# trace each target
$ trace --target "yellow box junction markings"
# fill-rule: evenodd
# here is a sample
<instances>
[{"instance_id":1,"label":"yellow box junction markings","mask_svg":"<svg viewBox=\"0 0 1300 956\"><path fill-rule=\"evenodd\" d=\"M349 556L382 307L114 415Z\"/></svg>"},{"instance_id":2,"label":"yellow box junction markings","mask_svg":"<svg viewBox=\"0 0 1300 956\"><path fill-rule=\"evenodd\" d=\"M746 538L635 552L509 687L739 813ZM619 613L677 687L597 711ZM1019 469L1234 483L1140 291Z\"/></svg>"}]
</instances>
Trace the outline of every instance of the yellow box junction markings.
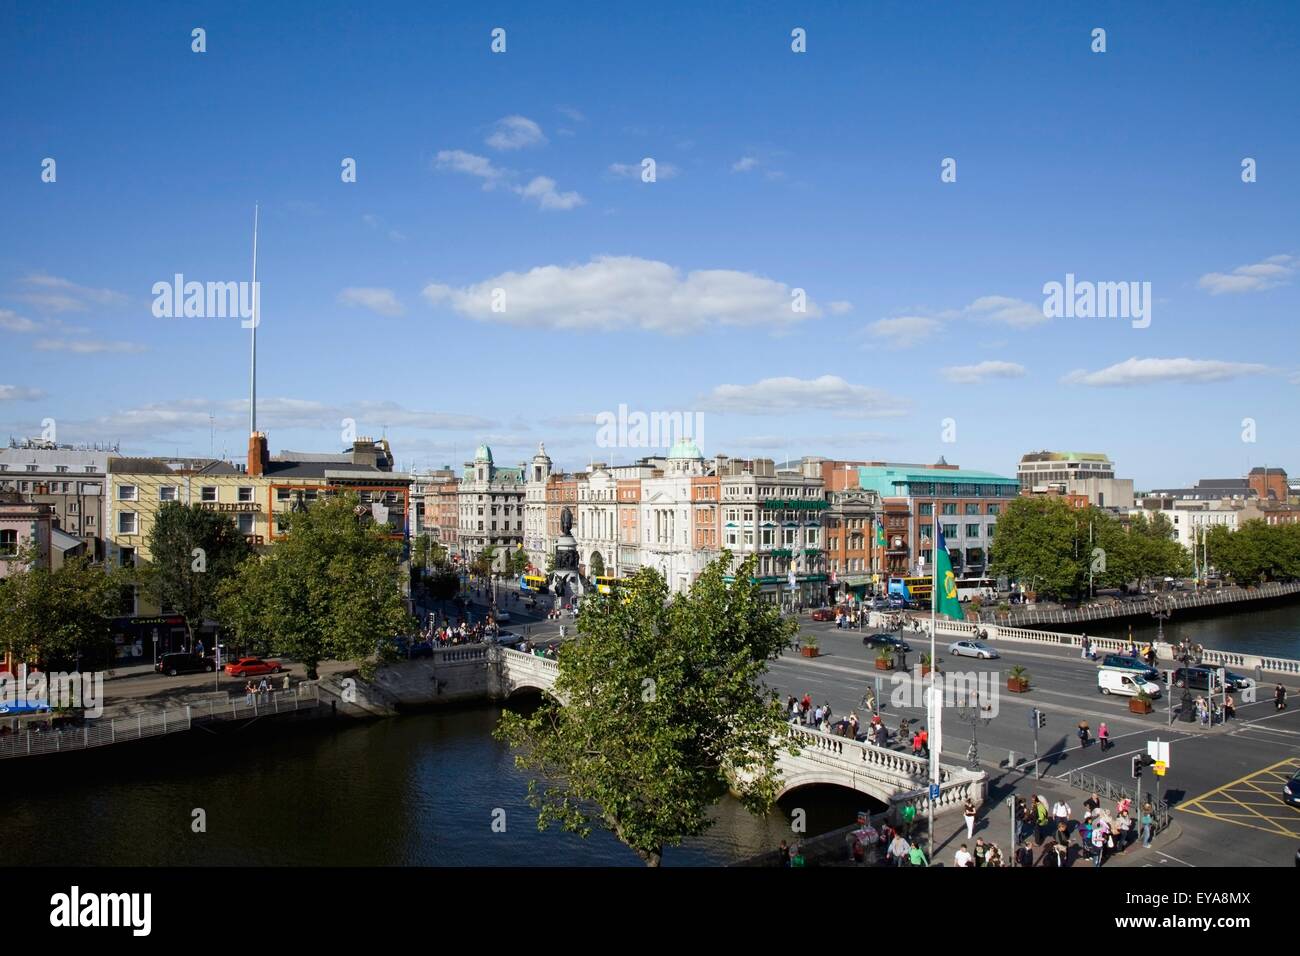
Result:
<instances>
[{"instance_id":1,"label":"yellow box junction markings","mask_svg":"<svg viewBox=\"0 0 1300 956\"><path fill-rule=\"evenodd\" d=\"M1220 821L1292 838L1300 837L1300 808L1290 806L1283 801L1282 788L1300 765L1300 759L1291 758L1254 772L1178 805L1175 810L1196 814Z\"/></svg>"}]
</instances>

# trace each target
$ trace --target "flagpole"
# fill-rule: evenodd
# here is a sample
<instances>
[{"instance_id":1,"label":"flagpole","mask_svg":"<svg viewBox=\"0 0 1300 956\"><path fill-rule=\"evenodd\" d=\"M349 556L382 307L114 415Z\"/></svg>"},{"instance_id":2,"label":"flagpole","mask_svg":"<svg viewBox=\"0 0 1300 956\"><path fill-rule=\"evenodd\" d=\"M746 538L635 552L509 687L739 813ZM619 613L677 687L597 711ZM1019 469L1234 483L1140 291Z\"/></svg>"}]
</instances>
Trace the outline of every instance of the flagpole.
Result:
<instances>
[{"instance_id":1,"label":"flagpole","mask_svg":"<svg viewBox=\"0 0 1300 956\"><path fill-rule=\"evenodd\" d=\"M939 732L940 709L936 704L934 684L937 665L935 640L939 583L937 573L938 566L937 557L941 539L939 535L938 514L933 516L932 584L930 635L930 687L929 706L931 730L930 739L935 742L935 747L927 747L930 752L930 781L932 785L939 783L939 763L937 750L941 743ZM933 864L934 842L934 798L927 800L928 812L929 849L927 857Z\"/></svg>"}]
</instances>

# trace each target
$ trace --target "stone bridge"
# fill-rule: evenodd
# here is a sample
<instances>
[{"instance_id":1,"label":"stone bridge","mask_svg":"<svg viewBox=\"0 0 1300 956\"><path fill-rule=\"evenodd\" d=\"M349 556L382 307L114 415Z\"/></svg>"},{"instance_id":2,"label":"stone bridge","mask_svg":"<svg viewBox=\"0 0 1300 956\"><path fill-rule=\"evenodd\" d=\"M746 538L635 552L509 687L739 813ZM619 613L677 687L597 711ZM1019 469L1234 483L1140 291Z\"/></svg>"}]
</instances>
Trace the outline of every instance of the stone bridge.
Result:
<instances>
[{"instance_id":1,"label":"stone bridge","mask_svg":"<svg viewBox=\"0 0 1300 956\"><path fill-rule=\"evenodd\" d=\"M894 808L910 803L916 806L919 814L927 813L929 801L928 761L909 754L791 724L787 730L778 763L782 781L778 797L805 786L827 784L855 790ZM558 662L509 649L489 648L486 654L499 696L506 697L517 690L530 689L550 694L558 674ZM950 811L960 812L968 798L980 806L985 796L987 775L960 767L940 765L940 794L934 809L936 815Z\"/></svg>"}]
</instances>

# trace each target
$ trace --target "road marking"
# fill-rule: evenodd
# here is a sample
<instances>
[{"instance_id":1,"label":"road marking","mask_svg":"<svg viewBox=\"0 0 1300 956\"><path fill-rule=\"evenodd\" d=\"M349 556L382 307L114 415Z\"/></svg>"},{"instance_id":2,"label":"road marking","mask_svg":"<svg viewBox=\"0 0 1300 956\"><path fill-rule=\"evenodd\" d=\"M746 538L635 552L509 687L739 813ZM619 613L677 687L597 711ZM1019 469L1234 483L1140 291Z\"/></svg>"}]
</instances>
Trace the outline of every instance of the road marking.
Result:
<instances>
[{"instance_id":1,"label":"road marking","mask_svg":"<svg viewBox=\"0 0 1300 956\"><path fill-rule=\"evenodd\" d=\"M1300 764L1298 758L1290 758L1255 771L1190 800L1185 801L1173 809L1281 836L1293 838L1300 837L1300 808L1293 807L1283 802L1277 784L1290 777L1288 772L1284 778L1278 769L1285 767L1292 773ZM1253 782L1258 778L1271 779L1276 786L1271 792ZM1266 801L1248 801L1244 798L1259 796L1271 798Z\"/></svg>"}]
</instances>

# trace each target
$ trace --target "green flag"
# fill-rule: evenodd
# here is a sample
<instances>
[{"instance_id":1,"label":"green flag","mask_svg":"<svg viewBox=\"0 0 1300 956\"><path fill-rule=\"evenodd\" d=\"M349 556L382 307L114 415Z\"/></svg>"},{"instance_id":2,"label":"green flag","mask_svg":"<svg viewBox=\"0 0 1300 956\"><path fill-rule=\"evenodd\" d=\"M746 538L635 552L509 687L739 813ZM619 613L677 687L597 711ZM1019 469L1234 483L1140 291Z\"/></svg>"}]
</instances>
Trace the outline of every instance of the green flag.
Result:
<instances>
[{"instance_id":1,"label":"green flag","mask_svg":"<svg viewBox=\"0 0 1300 956\"><path fill-rule=\"evenodd\" d=\"M886 546L886 541L883 523L880 519L875 522L876 534L876 547L883 550Z\"/></svg>"},{"instance_id":2,"label":"green flag","mask_svg":"<svg viewBox=\"0 0 1300 956\"><path fill-rule=\"evenodd\" d=\"M958 620L964 619L964 612L958 598L957 587L951 561L941 529L936 523L936 546L934 554L934 577L933 600L936 613Z\"/></svg>"}]
</instances>

